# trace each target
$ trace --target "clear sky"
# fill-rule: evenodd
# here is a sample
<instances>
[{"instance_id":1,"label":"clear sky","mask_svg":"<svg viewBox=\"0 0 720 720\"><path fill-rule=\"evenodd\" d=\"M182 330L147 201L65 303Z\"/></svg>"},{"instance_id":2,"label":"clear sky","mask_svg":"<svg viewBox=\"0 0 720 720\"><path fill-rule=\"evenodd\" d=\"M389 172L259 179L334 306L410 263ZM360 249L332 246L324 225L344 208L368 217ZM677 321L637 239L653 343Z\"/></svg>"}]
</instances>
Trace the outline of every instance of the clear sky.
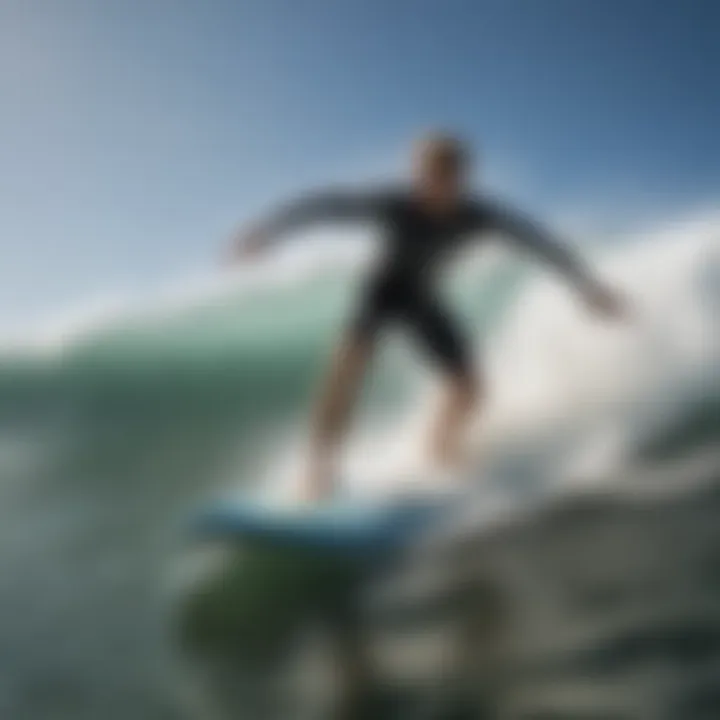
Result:
<instances>
[{"instance_id":1,"label":"clear sky","mask_svg":"<svg viewBox=\"0 0 720 720\"><path fill-rule=\"evenodd\" d=\"M118 287L146 286L199 265L208 265L235 222L304 186L397 169L410 136L428 124L457 129L483 146L490 178L534 206L626 214L634 208L671 208L720 198L720 3L715 0L1 0L0 9L0 319L27 316Z\"/></svg>"}]
</instances>

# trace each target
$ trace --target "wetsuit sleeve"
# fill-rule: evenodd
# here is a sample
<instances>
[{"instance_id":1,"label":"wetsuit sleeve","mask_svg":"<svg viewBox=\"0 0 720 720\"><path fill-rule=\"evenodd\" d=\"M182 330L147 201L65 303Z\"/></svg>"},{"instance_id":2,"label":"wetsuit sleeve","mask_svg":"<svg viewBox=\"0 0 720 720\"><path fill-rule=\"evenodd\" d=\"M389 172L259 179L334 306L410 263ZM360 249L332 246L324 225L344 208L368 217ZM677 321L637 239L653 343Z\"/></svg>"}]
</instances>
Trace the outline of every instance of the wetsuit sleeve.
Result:
<instances>
[{"instance_id":1,"label":"wetsuit sleeve","mask_svg":"<svg viewBox=\"0 0 720 720\"><path fill-rule=\"evenodd\" d=\"M595 281L584 262L577 255L539 224L514 210L499 204L483 208L482 214L486 228L497 231L516 245L524 250L528 251L554 268L570 282L582 290L595 286Z\"/></svg>"},{"instance_id":2,"label":"wetsuit sleeve","mask_svg":"<svg viewBox=\"0 0 720 720\"><path fill-rule=\"evenodd\" d=\"M378 219L391 201L388 194L381 192L348 192L330 191L306 196L286 205L263 219L253 227L253 233L262 237L265 242L272 242L286 233L303 229L316 223L344 221L370 221Z\"/></svg>"}]
</instances>

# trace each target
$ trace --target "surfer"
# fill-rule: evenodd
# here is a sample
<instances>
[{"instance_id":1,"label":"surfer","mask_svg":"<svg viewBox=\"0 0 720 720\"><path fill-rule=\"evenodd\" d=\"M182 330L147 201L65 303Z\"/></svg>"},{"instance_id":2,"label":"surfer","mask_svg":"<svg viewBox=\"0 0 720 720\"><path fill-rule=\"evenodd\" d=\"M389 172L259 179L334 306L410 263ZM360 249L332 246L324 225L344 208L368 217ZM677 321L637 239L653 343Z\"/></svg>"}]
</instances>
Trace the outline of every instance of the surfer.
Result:
<instances>
[{"instance_id":1,"label":"surfer","mask_svg":"<svg viewBox=\"0 0 720 720\"><path fill-rule=\"evenodd\" d=\"M458 460L461 431L470 413L481 403L486 390L476 372L465 336L434 290L441 266L472 238L496 232L545 260L573 284L592 311L609 318L622 315L622 303L618 296L590 273L581 260L536 223L499 202L470 191L469 178L472 162L470 150L452 135L437 133L423 137L414 148L412 180L404 187L348 191L319 192L293 202L241 234L233 250L234 256L251 256L270 247L274 241L289 232L318 221L373 221L382 228L384 242L381 257L365 281L355 314L341 338L321 392L311 430L311 451L306 490L311 499L319 499L331 492L336 453L365 372L382 330L396 323L409 329L445 379L446 390L427 445L433 461L448 468Z\"/></svg>"}]
</instances>

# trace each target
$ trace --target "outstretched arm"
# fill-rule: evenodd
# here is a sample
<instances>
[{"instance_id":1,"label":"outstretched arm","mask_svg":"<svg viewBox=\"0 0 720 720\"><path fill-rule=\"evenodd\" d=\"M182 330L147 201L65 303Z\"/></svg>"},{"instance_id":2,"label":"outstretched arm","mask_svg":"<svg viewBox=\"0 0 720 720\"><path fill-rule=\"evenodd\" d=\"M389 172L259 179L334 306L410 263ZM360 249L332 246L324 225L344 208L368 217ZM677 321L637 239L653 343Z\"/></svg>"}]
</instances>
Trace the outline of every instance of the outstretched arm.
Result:
<instances>
[{"instance_id":1,"label":"outstretched arm","mask_svg":"<svg viewBox=\"0 0 720 720\"><path fill-rule=\"evenodd\" d=\"M286 205L249 228L243 229L234 240L233 247L233 255L251 254L265 249L287 233L302 229L317 222L324 222L373 219L379 213L382 202L381 195L357 192L326 192L304 197Z\"/></svg>"},{"instance_id":2,"label":"outstretched arm","mask_svg":"<svg viewBox=\"0 0 720 720\"><path fill-rule=\"evenodd\" d=\"M497 230L523 248L529 251L553 267L578 290L591 308L602 314L610 316L619 316L624 312L621 299L592 274L581 258L560 242L537 223L518 213L498 205L490 209L491 223Z\"/></svg>"}]
</instances>

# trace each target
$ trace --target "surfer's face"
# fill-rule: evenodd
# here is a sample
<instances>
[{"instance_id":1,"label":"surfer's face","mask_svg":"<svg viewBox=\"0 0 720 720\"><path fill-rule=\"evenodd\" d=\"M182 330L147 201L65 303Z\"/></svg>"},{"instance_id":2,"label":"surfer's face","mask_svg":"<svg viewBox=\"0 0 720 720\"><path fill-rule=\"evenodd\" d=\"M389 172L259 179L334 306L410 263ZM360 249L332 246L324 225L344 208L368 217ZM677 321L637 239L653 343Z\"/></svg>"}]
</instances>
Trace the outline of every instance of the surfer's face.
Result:
<instances>
[{"instance_id":1,"label":"surfer's face","mask_svg":"<svg viewBox=\"0 0 720 720\"><path fill-rule=\"evenodd\" d=\"M425 199L430 202L439 206L451 205L456 202L463 192L466 181L466 162L462 150L456 142L449 140L428 140L418 148L415 160L415 179L416 185Z\"/></svg>"}]
</instances>

